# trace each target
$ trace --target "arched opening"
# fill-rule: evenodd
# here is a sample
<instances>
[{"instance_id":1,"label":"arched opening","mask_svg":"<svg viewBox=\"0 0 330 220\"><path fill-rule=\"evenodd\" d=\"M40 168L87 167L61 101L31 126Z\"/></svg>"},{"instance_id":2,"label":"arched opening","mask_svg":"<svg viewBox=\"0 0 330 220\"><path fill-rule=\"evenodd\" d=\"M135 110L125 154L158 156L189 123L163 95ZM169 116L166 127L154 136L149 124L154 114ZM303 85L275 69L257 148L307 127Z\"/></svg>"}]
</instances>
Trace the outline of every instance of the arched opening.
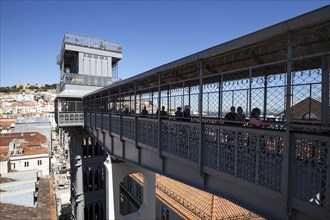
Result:
<instances>
[{"instance_id":1,"label":"arched opening","mask_svg":"<svg viewBox=\"0 0 330 220\"><path fill-rule=\"evenodd\" d=\"M124 216L135 212L140 208L143 203L143 187L144 179L143 174L139 173L135 173L127 175L126 175L124 179L121 181L120 186L120 214Z\"/></svg>"}]
</instances>

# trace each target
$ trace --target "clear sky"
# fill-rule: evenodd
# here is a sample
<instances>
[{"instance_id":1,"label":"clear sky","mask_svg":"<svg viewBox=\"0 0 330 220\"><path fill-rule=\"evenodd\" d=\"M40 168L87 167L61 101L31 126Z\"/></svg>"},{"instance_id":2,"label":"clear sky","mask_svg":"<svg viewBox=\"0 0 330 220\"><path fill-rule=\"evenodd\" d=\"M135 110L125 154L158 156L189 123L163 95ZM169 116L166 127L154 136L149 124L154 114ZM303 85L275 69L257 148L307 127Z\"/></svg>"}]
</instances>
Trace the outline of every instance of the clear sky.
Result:
<instances>
[{"instance_id":1,"label":"clear sky","mask_svg":"<svg viewBox=\"0 0 330 220\"><path fill-rule=\"evenodd\" d=\"M228 1L137 1L67 1L61 0L55 1L1 0L1 69L0 86L11 86L17 83L44 83L48 84L59 83L60 72L55 58L60 52L63 37L66 32L79 34L123 44L123 58L119 64L118 77L127 78L164 64L250 33L330 4L330 0L309 0L301 1L297 0L257 1L238 1L234 0Z\"/></svg>"}]
</instances>

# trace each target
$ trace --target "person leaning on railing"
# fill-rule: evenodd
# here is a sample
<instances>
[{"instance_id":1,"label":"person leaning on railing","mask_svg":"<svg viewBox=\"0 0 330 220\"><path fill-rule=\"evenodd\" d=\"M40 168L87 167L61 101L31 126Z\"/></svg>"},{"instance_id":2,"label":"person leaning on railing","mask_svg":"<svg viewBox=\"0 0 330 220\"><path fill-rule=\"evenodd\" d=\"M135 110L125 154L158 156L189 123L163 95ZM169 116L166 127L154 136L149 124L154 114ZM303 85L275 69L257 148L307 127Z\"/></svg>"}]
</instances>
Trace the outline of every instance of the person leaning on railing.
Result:
<instances>
[{"instance_id":1,"label":"person leaning on railing","mask_svg":"<svg viewBox=\"0 0 330 220\"><path fill-rule=\"evenodd\" d=\"M259 108L254 108L253 110L252 108L251 114L250 121L249 119L249 124L251 127L255 127L260 128L264 127L264 125L261 119L260 120L260 116L261 112Z\"/></svg>"},{"instance_id":2,"label":"person leaning on railing","mask_svg":"<svg viewBox=\"0 0 330 220\"><path fill-rule=\"evenodd\" d=\"M143 115L148 115L148 109L147 111L146 107L145 105L141 113Z\"/></svg>"},{"instance_id":3,"label":"person leaning on railing","mask_svg":"<svg viewBox=\"0 0 330 220\"><path fill-rule=\"evenodd\" d=\"M181 107L177 107L177 111L175 112L175 116L176 120L182 120L183 115L182 108Z\"/></svg>"},{"instance_id":4,"label":"person leaning on railing","mask_svg":"<svg viewBox=\"0 0 330 220\"><path fill-rule=\"evenodd\" d=\"M243 115L243 110L241 106L240 105L237 109L236 117L236 121L239 122L237 125L242 126L244 126L246 121L246 117L244 113Z\"/></svg>"},{"instance_id":5,"label":"person leaning on railing","mask_svg":"<svg viewBox=\"0 0 330 220\"><path fill-rule=\"evenodd\" d=\"M187 121L191 121L190 106L186 105L185 107L184 105L183 118L185 118L181 120Z\"/></svg>"},{"instance_id":6,"label":"person leaning on railing","mask_svg":"<svg viewBox=\"0 0 330 220\"><path fill-rule=\"evenodd\" d=\"M231 121L235 121L237 118L236 108L233 105L230 109L230 110L231 111L226 114L224 120L225 118L225 120L224 124L227 125L236 125L236 124L231 122Z\"/></svg>"}]
</instances>

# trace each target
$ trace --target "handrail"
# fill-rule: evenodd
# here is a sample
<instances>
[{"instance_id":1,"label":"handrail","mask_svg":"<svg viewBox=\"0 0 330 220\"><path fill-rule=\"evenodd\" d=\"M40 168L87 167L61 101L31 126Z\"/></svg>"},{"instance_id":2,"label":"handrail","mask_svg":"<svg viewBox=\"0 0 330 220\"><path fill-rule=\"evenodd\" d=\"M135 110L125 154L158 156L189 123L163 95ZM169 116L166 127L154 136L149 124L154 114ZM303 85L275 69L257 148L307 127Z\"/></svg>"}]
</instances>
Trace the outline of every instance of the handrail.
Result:
<instances>
[{"instance_id":1,"label":"handrail","mask_svg":"<svg viewBox=\"0 0 330 220\"><path fill-rule=\"evenodd\" d=\"M111 42L107 40L102 40L95 38L70 33L66 33L64 39L64 43L69 44L77 45L87 47L96 48L94 49L99 49L107 51L111 51L115 52L122 53L122 45L118 43Z\"/></svg>"}]
</instances>

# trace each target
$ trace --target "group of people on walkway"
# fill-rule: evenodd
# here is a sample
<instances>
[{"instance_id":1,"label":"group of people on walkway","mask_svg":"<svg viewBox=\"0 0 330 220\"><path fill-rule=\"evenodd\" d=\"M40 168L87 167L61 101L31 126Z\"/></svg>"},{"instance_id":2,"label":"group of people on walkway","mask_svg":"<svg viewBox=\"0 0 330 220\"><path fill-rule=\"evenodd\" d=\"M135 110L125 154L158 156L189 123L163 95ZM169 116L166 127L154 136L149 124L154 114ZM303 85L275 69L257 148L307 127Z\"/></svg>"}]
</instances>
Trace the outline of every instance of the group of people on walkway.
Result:
<instances>
[{"instance_id":1,"label":"group of people on walkway","mask_svg":"<svg viewBox=\"0 0 330 220\"><path fill-rule=\"evenodd\" d=\"M175 113L176 120L187 121L189 121L191 116L190 111L190 106L186 105L185 107L184 105L184 110L182 113L182 109L181 107L177 107L177 111Z\"/></svg>"},{"instance_id":2,"label":"group of people on walkway","mask_svg":"<svg viewBox=\"0 0 330 220\"><path fill-rule=\"evenodd\" d=\"M225 120L224 124L229 125L243 125L246 121L246 117L241 106L240 105L237 109L237 113L235 106L231 106L230 111L225 116L224 120ZM249 125L253 127L262 127L264 126L262 121L260 117L261 112L259 108L255 108L253 109L252 109L249 121ZM181 121L190 121L191 116L190 111L190 106L187 105L182 108L184 108L183 112L181 107L177 107L177 111L175 113L175 119ZM159 113L160 117L165 117L169 115L165 109L165 106L162 106L161 110L158 109L156 113L156 117ZM149 113L145 105L140 114L145 116L150 114ZM129 111L128 107L125 107L123 111L124 114L134 114L133 110ZM111 110L112 115L113 114L117 114L120 112L116 109L115 105Z\"/></svg>"},{"instance_id":3,"label":"group of people on walkway","mask_svg":"<svg viewBox=\"0 0 330 220\"><path fill-rule=\"evenodd\" d=\"M187 104L185 107L184 105L184 110L183 112L181 107L177 107L177 111L175 112L175 116L176 120L191 120L189 119L191 116L190 112L190 108ZM161 110L159 111L158 109L155 115L157 116L158 114L162 117L168 116L168 114L166 110L165 111L165 106L162 106ZM149 114L147 108L146 110L146 106L145 105L142 111L141 110L141 115L147 115Z\"/></svg>"},{"instance_id":4,"label":"group of people on walkway","mask_svg":"<svg viewBox=\"0 0 330 220\"><path fill-rule=\"evenodd\" d=\"M229 124L227 125L234 124L241 124L236 122L246 122L246 117L241 106L237 108L237 112L236 114L236 109L233 105L230 109L230 113L229 111L225 116L225 123L223 124ZM263 123L260 117L261 112L259 108L256 108L252 109L249 121L249 125L253 127L263 127Z\"/></svg>"}]
</instances>

